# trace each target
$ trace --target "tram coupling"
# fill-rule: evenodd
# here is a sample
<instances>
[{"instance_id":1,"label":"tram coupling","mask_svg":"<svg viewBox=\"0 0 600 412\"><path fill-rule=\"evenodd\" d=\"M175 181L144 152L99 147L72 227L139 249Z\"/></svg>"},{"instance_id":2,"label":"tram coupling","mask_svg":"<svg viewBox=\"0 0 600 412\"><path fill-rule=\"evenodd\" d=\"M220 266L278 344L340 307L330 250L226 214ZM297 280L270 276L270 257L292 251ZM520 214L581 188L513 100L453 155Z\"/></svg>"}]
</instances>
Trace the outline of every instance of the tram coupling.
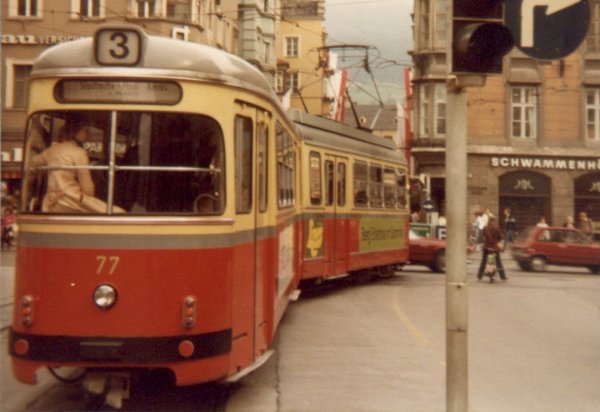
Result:
<instances>
[{"instance_id":1,"label":"tram coupling","mask_svg":"<svg viewBox=\"0 0 600 412\"><path fill-rule=\"evenodd\" d=\"M123 400L130 398L130 374L126 372L90 372L86 374L82 385L84 389L93 395L100 396L105 396L105 403L115 409L121 409L123 405Z\"/></svg>"}]
</instances>

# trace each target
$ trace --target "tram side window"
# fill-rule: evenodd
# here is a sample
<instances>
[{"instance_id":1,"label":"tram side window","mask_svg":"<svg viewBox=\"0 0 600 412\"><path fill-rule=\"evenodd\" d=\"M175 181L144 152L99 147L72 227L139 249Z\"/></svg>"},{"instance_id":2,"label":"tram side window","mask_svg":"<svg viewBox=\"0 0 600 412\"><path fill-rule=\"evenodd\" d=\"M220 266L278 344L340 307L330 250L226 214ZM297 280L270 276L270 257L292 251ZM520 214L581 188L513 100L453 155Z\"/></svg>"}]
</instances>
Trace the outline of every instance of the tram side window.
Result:
<instances>
[{"instance_id":1,"label":"tram side window","mask_svg":"<svg viewBox=\"0 0 600 412\"><path fill-rule=\"evenodd\" d=\"M110 118L107 112L80 112L54 111L33 114L29 120L25 148L25 177L23 181L21 208L25 212L35 212L73 214L124 212L120 207L110 205L106 185L108 173L108 138L110 134Z\"/></svg>"},{"instance_id":2,"label":"tram side window","mask_svg":"<svg viewBox=\"0 0 600 412\"><path fill-rule=\"evenodd\" d=\"M259 208L260 212L266 212L268 205L268 126L264 123L260 123L258 126L258 131L257 135L258 139L258 190Z\"/></svg>"},{"instance_id":3,"label":"tram side window","mask_svg":"<svg viewBox=\"0 0 600 412\"><path fill-rule=\"evenodd\" d=\"M384 175L383 179L384 183L384 203L386 208L396 208L397 202L397 196L396 175L394 169L388 168L384 168Z\"/></svg>"},{"instance_id":4,"label":"tram side window","mask_svg":"<svg viewBox=\"0 0 600 412\"><path fill-rule=\"evenodd\" d=\"M408 190L407 186L408 182L407 175L406 171L402 169L397 169L396 181L398 193L398 208L408 208Z\"/></svg>"},{"instance_id":5,"label":"tram side window","mask_svg":"<svg viewBox=\"0 0 600 412\"><path fill-rule=\"evenodd\" d=\"M252 119L240 116L236 116L235 123L235 176L236 198L236 212L241 213L246 213L250 211L252 207L252 178L253 174L252 163L252 150L253 124Z\"/></svg>"},{"instance_id":6,"label":"tram side window","mask_svg":"<svg viewBox=\"0 0 600 412\"><path fill-rule=\"evenodd\" d=\"M123 112L118 114L116 145L115 201L131 212L137 214L221 214L224 208L223 172L222 167L224 160L222 131L215 120L205 116L175 113L151 113Z\"/></svg>"},{"instance_id":7,"label":"tram side window","mask_svg":"<svg viewBox=\"0 0 600 412\"><path fill-rule=\"evenodd\" d=\"M326 206L330 206L334 204L334 163L328 159L325 163L325 167L326 189Z\"/></svg>"},{"instance_id":8,"label":"tram side window","mask_svg":"<svg viewBox=\"0 0 600 412\"><path fill-rule=\"evenodd\" d=\"M26 144L26 176L23 189L23 205L27 212L67 213L99 213L170 214L176 213L195 214L221 213L224 208L222 168L224 161L222 132L217 122L205 116L171 113L160 113L80 111L76 112L49 112L33 115L30 119ZM69 125L82 122L87 125L87 131L78 136L77 128ZM69 165L59 164L57 159L69 161ZM77 137L66 138L70 134Z\"/></svg>"},{"instance_id":9,"label":"tram side window","mask_svg":"<svg viewBox=\"0 0 600 412\"><path fill-rule=\"evenodd\" d=\"M293 138L289 132L277 121L276 127L277 173L278 195L278 202L280 209L294 205L295 201L295 151Z\"/></svg>"},{"instance_id":10,"label":"tram side window","mask_svg":"<svg viewBox=\"0 0 600 412\"><path fill-rule=\"evenodd\" d=\"M338 206L345 206L346 202L346 163L338 163L337 179L338 193Z\"/></svg>"},{"instance_id":11,"label":"tram side window","mask_svg":"<svg viewBox=\"0 0 600 412\"><path fill-rule=\"evenodd\" d=\"M309 159L310 197L311 205L320 205L322 201L321 174L321 157L320 153L316 152L310 152Z\"/></svg>"},{"instance_id":12,"label":"tram side window","mask_svg":"<svg viewBox=\"0 0 600 412\"><path fill-rule=\"evenodd\" d=\"M355 162L353 166L354 194L354 205L364 207L368 206L369 199L368 190L368 167L366 163L360 162Z\"/></svg>"},{"instance_id":13,"label":"tram side window","mask_svg":"<svg viewBox=\"0 0 600 412\"><path fill-rule=\"evenodd\" d=\"M382 169L380 165L370 165L369 174L369 189L370 205L373 207L382 207L383 199L383 182Z\"/></svg>"}]
</instances>

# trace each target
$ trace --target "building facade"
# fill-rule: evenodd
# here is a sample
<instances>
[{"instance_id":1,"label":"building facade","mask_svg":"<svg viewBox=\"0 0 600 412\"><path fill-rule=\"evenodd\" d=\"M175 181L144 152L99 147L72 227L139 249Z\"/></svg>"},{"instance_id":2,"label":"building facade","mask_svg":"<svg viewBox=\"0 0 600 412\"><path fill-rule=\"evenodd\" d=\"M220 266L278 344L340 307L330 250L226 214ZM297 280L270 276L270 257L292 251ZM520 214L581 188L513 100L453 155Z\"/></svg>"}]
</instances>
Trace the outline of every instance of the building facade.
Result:
<instances>
[{"instance_id":1,"label":"building facade","mask_svg":"<svg viewBox=\"0 0 600 412\"><path fill-rule=\"evenodd\" d=\"M505 207L511 208L519 228L534 224L543 216L549 224L562 225L568 215L576 216L580 212L586 212L600 229L600 0L589 0L591 11L591 26L586 40L575 52L563 59L555 61L541 61L528 57L515 48L504 58L502 75L488 77L484 87L467 89L468 209L469 217L487 208L499 215ZM443 214L445 203L446 83L446 55L448 19L448 0L414 0L414 49L411 53L414 65L413 88L413 108L411 150L416 175L426 176L428 195Z\"/></svg>"},{"instance_id":2,"label":"building facade","mask_svg":"<svg viewBox=\"0 0 600 412\"><path fill-rule=\"evenodd\" d=\"M1 133L2 145L2 179L12 194L16 191L20 182L22 151L22 142L26 120L28 97L28 80L34 59L45 49L54 45L92 35L100 23L131 23L139 25L149 34L177 38L181 40L206 44L237 54L239 50L238 33L238 0L26 0L8 0L2 2L2 88L3 96Z\"/></svg>"},{"instance_id":3,"label":"building facade","mask_svg":"<svg viewBox=\"0 0 600 412\"><path fill-rule=\"evenodd\" d=\"M276 49L276 35L278 28L280 0L239 0L239 30L240 42L239 55L243 58L257 67L265 76L272 85L274 83L277 62Z\"/></svg>"},{"instance_id":4,"label":"building facade","mask_svg":"<svg viewBox=\"0 0 600 412\"><path fill-rule=\"evenodd\" d=\"M328 53L323 48L325 44L324 17L324 1L290 0L280 0L281 8L281 18L277 41L277 54L278 58L276 84L276 90L283 100L289 100L289 107L300 109L312 114L319 115L328 113L330 99L324 94L324 81L333 72L329 72Z\"/></svg>"}]
</instances>

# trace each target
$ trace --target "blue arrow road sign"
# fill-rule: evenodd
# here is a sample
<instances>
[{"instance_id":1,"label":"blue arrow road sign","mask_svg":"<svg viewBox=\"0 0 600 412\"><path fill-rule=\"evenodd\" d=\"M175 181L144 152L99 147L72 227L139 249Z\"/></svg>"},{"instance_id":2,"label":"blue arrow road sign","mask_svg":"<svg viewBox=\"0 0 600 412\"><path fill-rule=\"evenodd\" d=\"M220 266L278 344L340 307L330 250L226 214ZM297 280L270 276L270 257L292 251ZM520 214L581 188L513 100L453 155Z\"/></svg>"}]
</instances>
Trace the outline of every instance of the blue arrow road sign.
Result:
<instances>
[{"instance_id":1,"label":"blue arrow road sign","mask_svg":"<svg viewBox=\"0 0 600 412\"><path fill-rule=\"evenodd\" d=\"M531 57L546 60L560 59L572 53L581 43L587 34L590 20L590 10L588 0L506 0L505 7L505 23L513 35L516 47Z\"/></svg>"}]
</instances>

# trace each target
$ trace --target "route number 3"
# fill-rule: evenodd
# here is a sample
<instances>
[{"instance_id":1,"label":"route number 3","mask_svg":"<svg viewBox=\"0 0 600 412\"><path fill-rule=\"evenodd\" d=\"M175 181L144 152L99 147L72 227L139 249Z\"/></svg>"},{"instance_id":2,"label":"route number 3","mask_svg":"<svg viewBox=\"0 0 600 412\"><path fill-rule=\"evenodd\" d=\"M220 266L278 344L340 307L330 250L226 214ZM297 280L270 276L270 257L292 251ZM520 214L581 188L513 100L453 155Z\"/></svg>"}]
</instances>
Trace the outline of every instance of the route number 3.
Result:
<instances>
[{"instance_id":1,"label":"route number 3","mask_svg":"<svg viewBox=\"0 0 600 412\"><path fill-rule=\"evenodd\" d=\"M141 58L142 42L142 33L137 30L128 28L106 28L98 31L95 36L95 57L98 64L110 66L132 66L137 64Z\"/></svg>"},{"instance_id":2,"label":"route number 3","mask_svg":"<svg viewBox=\"0 0 600 412\"><path fill-rule=\"evenodd\" d=\"M106 273L110 275L114 274L115 271L118 265L120 260L120 256L108 256L100 255L95 257L98 263L98 265L96 273L99 275L103 273Z\"/></svg>"}]
</instances>

